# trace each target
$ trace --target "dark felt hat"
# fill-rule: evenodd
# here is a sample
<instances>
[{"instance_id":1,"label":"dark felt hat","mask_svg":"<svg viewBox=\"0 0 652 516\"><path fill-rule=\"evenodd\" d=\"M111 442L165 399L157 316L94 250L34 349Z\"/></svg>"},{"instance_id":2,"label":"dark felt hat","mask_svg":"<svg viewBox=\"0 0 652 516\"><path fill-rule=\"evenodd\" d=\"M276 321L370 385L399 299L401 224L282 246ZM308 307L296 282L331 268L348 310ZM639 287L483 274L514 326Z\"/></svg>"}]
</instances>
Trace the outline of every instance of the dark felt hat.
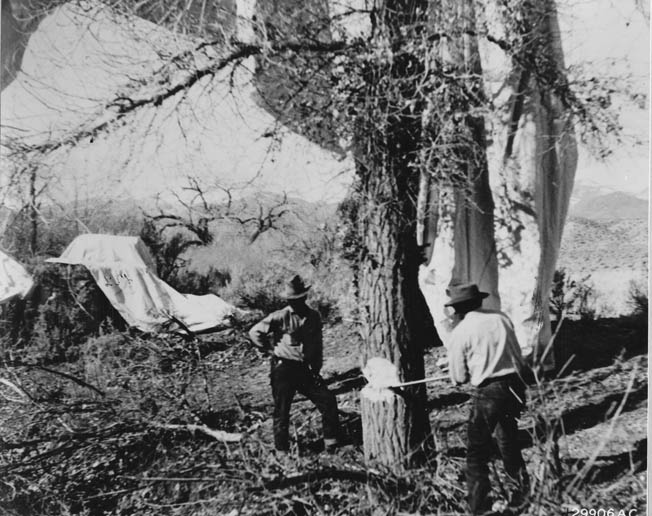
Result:
<instances>
[{"instance_id":1,"label":"dark felt hat","mask_svg":"<svg viewBox=\"0 0 652 516\"><path fill-rule=\"evenodd\" d=\"M299 275L295 275L286 285L284 290L281 295L286 299L299 299L306 296L311 287L310 285L305 285L304 281Z\"/></svg>"},{"instance_id":2,"label":"dark felt hat","mask_svg":"<svg viewBox=\"0 0 652 516\"><path fill-rule=\"evenodd\" d=\"M489 296L489 294L485 292L481 292L476 284L468 283L470 284L464 284L452 285L448 287L447 292L450 299L444 306L452 306L464 302L476 299L483 299Z\"/></svg>"}]
</instances>

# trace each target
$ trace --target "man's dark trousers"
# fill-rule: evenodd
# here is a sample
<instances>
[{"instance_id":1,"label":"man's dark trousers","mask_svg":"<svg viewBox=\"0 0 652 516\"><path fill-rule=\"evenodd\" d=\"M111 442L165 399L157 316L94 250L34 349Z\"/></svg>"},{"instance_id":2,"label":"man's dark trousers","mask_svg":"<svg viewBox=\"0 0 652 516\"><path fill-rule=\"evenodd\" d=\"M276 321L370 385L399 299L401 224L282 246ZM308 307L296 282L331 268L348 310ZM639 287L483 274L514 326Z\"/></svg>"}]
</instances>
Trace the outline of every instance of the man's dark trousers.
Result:
<instances>
[{"instance_id":1,"label":"man's dark trousers","mask_svg":"<svg viewBox=\"0 0 652 516\"><path fill-rule=\"evenodd\" d=\"M328 390L326 386L314 376L305 363L273 357L271 367L271 382L274 404L273 425L275 446L277 450L287 451L289 447L289 422L291 403L296 392L300 393L313 402L322 415L323 435L324 439L337 439L339 430L339 419L336 399L334 394Z\"/></svg>"},{"instance_id":2,"label":"man's dark trousers","mask_svg":"<svg viewBox=\"0 0 652 516\"><path fill-rule=\"evenodd\" d=\"M492 435L495 431L499 451L502 457L506 473L511 477L516 496L524 495L529 483L529 479L518 441L518 431L516 419L524 407L525 401L525 387L521 379L515 374L499 379L490 379L476 388L473 398L473 403L468 423L467 469L468 499L472 515L481 514L491 509L488 497L490 489L488 466L493 448Z\"/></svg>"}]
</instances>

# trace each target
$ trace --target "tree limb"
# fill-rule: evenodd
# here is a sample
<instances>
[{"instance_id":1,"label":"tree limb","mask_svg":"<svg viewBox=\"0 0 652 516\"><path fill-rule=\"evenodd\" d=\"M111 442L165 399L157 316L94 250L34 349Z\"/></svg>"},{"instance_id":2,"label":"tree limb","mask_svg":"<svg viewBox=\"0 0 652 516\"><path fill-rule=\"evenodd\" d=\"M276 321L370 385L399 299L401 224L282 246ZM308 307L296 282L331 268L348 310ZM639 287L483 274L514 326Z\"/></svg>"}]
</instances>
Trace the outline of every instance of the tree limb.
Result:
<instances>
[{"instance_id":1,"label":"tree limb","mask_svg":"<svg viewBox=\"0 0 652 516\"><path fill-rule=\"evenodd\" d=\"M48 368L44 366L36 364L30 364L32 365L25 364L26 367L36 368L52 374L54 374L68 379L81 386L92 390L104 397L105 393L96 387L88 383L81 379L67 373Z\"/></svg>"},{"instance_id":2,"label":"tree limb","mask_svg":"<svg viewBox=\"0 0 652 516\"><path fill-rule=\"evenodd\" d=\"M109 129L111 125L143 107L160 105L167 99L171 98L178 93L189 89L204 77L212 75L239 61L271 51L276 53L293 52L339 53L354 46L343 41L325 42L282 42L269 45L238 42L233 43L234 50L204 67L196 69L177 82L148 96L135 99L124 94L120 94L107 104L106 109L114 111L114 115L103 116L103 120L89 127L76 131L57 140L35 145L25 144L18 144L16 150L22 152L35 152L46 153L54 151L69 145L73 145L86 138L92 138ZM198 48L206 46L204 42Z\"/></svg>"},{"instance_id":3,"label":"tree limb","mask_svg":"<svg viewBox=\"0 0 652 516\"><path fill-rule=\"evenodd\" d=\"M232 433L221 430L215 430L205 425L191 424L184 425L176 424L154 424L155 427L170 430L179 430L193 432L201 432L221 442L239 442L242 438L242 433Z\"/></svg>"}]
</instances>

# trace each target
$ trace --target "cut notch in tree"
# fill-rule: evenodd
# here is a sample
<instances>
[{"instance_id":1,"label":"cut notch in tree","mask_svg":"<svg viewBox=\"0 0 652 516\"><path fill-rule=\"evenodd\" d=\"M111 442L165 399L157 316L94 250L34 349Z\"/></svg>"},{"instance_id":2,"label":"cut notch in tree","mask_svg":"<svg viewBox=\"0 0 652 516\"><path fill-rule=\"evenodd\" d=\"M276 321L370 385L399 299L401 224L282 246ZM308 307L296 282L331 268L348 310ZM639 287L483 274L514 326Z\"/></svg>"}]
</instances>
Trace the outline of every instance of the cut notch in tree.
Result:
<instances>
[{"instance_id":1,"label":"cut notch in tree","mask_svg":"<svg viewBox=\"0 0 652 516\"><path fill-rule=\"evenodd\" d=\"M396 469L400 469L411 462L411 456L416 452L409 445L402 430L404 425L396 423L406 421L406 405L404 397L409 395L404 388L421 384L448 379L448 375L438 375L406 382L400 382L398 368L388 360L381 357L374 357L369 359L362 371L364 376L368 383L361 391L361 405L364 451L365 459L369 462L380 462Z\"/></svg>"}]
</instances>

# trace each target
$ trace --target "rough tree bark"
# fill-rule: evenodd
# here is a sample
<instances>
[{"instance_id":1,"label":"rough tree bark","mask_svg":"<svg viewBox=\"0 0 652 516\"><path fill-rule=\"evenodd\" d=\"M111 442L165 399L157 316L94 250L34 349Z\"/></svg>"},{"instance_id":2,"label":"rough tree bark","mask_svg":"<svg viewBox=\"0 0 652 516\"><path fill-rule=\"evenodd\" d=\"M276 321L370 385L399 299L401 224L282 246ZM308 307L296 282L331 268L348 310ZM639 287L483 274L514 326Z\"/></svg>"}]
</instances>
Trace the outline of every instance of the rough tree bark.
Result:
<instances>
[{"instance_id":1,"label":"rough tree bark","mask_svg":"<svg viewBox=\"0 0 652 516\"><path fill-rule=\"evenodd\" d=\"M424 378L423 350L426 344L434 338L434 327L424 299L418 287L418 267L422 257L416 239L416 197L419 185L419 173L412 165L415 161L421 129L421 117L404 105L395 105L388 98L382 78L386 73L393 79L405 79L421 65L407 54L395 55L391 63L373 68L366 79L368 103L358 121L355 138L357 185L361 203L358 212L358 230L361 246L358 274L358 297L363 323L364 339L363 362L372 357L386 358L396 366L402 382ZM363 389L361 404L365 458L399 470L423 460L431 441L430 428L425 405L425 387L421 385L406 388L399 393L388 390ZM414 22L424 11L424 2L398 2L388 1L383 4L387 31L399 30L401 25ZM402 98L410 98L409 86L402 94Z\"/></svg>"}]
</instances>

